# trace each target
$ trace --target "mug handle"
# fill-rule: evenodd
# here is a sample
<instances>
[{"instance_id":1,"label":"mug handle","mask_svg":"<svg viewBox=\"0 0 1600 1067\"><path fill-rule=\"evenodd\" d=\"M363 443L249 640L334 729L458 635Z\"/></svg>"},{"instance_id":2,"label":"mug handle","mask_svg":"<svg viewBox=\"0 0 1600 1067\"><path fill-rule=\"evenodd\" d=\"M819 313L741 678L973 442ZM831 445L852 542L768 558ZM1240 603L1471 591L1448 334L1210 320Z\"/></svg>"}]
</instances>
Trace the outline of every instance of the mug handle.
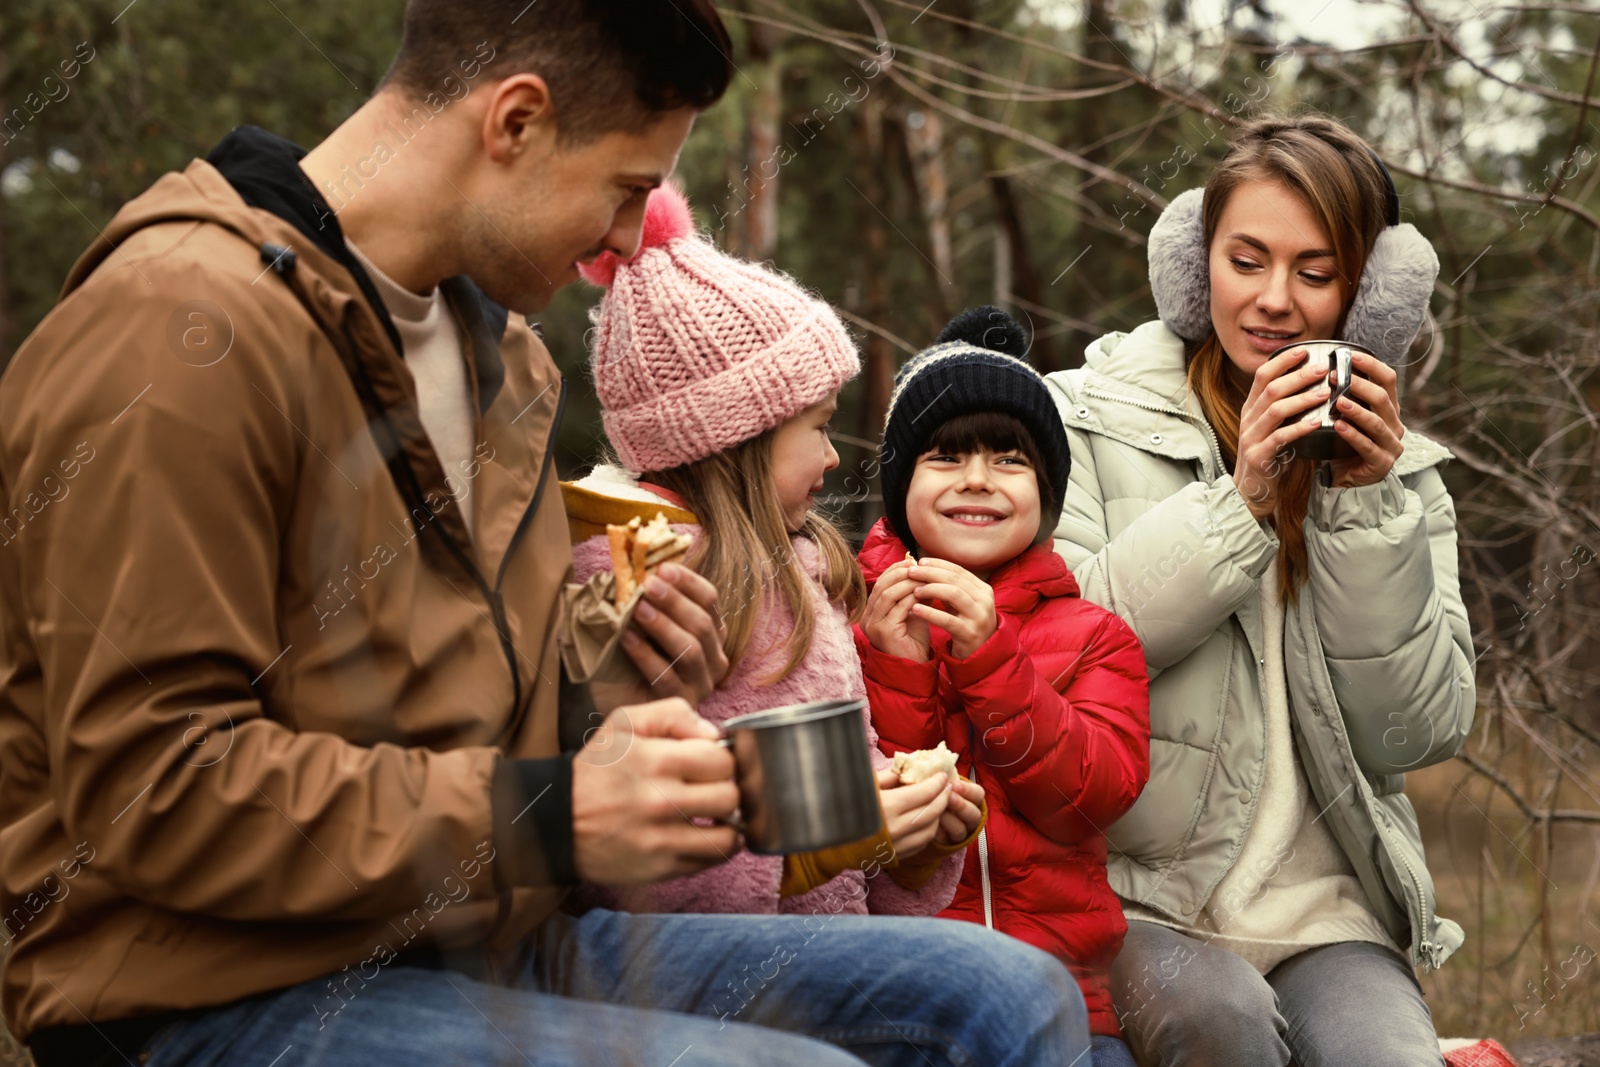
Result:
<instances>
[{"instance_id":1,"label":"mug handle","mask_svg":"<svg viewBox=\"0 0 1600 1067\"><path fill-rule=\"evenodd\" d=\"M1335 381L1331 391L1330 402L1335 402L1349 392L1353 375L1352 352L1347 348L1340 347L1332 353L1332 361L1333 365L1330 369L1334 375Z\"/></svg>"},{"instance_id":2,"label":"mug handle","mask_svg":"<svg viewBox=\"0 0 1600 1067\"><path fill-rule=\"evenodd\" d=\"M730 819L712 819L714 824L730 828L742 835L747 834L747 825L739 811L735 808L735 815ZM724 735L717 740L716 744L725 749L732 751L733 745L732 739Z\"/></svg>"}]
</instances>

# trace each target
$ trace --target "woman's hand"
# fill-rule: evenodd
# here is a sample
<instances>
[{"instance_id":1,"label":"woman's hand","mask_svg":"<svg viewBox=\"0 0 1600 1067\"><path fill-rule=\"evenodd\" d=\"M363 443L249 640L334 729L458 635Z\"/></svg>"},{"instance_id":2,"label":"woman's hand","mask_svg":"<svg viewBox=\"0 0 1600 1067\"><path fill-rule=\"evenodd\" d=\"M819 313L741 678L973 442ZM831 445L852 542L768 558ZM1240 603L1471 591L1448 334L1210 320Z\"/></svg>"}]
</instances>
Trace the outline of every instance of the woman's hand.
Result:
<instances>
[{"instance_id":1,"label":"woman's hand","mask_svg":"<svg viewBox=\"0 0 1600 1067\"><path fill-rule=\"evenodd\" d=\"M1316 428L1317 420L1307 421L1301 416L1330 396L1326 367L1306 366L1307 350L1297 346L1268 360L1256 371L1250 392L1242 408L1234 482L1257 521L1269 516L1276 507L1280 479L1294 458L1287 448ZM1319 387L1307 389L1320 378L1325 379Z\"/></svg>"},{"instance_id":2,"label":"woman's hand","mask_svg":"<svg viewBox=\"0 0 1600 1067\"><path fill-rule=\"evenodd\" d=\"M911 562L906 560L893 564L877 580L867 602L861 625L864 633L874 648L883 653L919 662L927 662L931 657L931 636L927 621L910 613L917 601L913 593L919 583L909 578Z\"/></svg>"},{"instance_id":3,"label":"woman's hand","mask_svg":"<svg viewBox=\"0 0 1600 1067\"><path fill-rule=\"evenodd\" d=\"M934 558L926 558L909 572L919 583L913 594L918 602L912 615L940 627L951 635L953 653L959 658L966 658L983 645L999 627L992 587L959 565ZM944 608L936 607L929 601L938 601Z\"/></svg>"},{"instance_id":4,"label":"woman's hand","mask_svg":"<svg viewBox=\"0 0 1600 1067\"><path fill-rule=\"evenodd\" d=\"M984 791L977 783L962 779L955 784L945 812L941 815L939 829L934 841L944 845L955 845L967 839L977 830L982 818Z\"/></svg>"},{"instance_id":5,"label":"woman's hand","mask_svg":"<svg viewBox=\"0 0 1600 1067\"><path fill-rule=\"evenodd\" d=\"M953 790L947 776L938 775L912 785L902 785L899 777L891 768L877 771L877 778L887 831L897 858L903 860L920 852L932 842L939 831Z\"/></svg>"},{"instance_id":6,"label":"woman's hand","mask_svg":"<svg viewBox=\"0 0 1600 1067\"><path fill-rule=\"evenodd\" d=\"M1400 419L1397 392L1397 373L1393 368L1366 353L1353 353L1350 394L1337 402L1335 429L1341 439L1355 449L1355 458L1332 461L1333 484L1342 488L1376 484L1385 479L1402 453L1401 438L1405 431ZM1364 403L1364 407L1354 401L1352 397Z\"/></svg>"}]
</instances>

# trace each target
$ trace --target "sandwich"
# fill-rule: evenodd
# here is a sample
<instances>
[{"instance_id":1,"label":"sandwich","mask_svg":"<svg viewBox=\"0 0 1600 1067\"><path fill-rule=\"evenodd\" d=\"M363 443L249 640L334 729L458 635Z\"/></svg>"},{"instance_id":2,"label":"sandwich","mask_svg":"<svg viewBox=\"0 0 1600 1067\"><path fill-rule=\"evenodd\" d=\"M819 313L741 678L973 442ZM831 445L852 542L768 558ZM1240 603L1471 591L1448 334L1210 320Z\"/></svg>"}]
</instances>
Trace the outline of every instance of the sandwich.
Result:
<instances>
[{"instance_id":1,"label":"sandwich","mask_svg":"<svg viewBox=\"0 0 1600 1067\"><path fill-rule=\"evenodd\" d=\"M647 525L636 516L625 525L608 524L607 533L615 578L614 603L620 611L649 575L664 563L677 560L686 554L692 543L692 539L671 529L663 513L659 512Z\"/></svg>"},{"instance_id":2,"label":"sandwich","mask_svg":"<svg viewBox=\"0 0 1600 1067\"><path fill-rule=\"evenodd\" d=\"M892 759L892 769L900 778L902 784L908 785L918 783L941 773L947 774L952 784L959 780L956 754L950 750L942 740L934 749L896 753Z\"/></svg>"}]
</instances>

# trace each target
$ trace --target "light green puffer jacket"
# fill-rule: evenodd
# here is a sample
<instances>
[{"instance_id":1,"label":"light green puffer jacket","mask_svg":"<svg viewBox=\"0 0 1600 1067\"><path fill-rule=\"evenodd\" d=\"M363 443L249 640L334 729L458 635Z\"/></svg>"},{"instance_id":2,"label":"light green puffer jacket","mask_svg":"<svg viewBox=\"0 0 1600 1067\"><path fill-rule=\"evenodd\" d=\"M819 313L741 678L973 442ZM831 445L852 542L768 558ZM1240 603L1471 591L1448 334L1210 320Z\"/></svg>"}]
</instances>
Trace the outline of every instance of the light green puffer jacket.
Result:
<instances>
[{"instance_id":1,"label":"light green puffer jacket","mask_svg":"<svg viewBox=\"0 0 1600 1067\"><path fill-rule=\"evenodd\" d=\"M1265 718L1259 670L1263 645L1258 586L1279 547L1275 533L1252 517L1221 461L1216 438L1185 383L1183 342L1157 321L1125 334L1109 334L1089 347L1086 367L1047 377L1068 432L1073 469L1055 543L1088 598L1118 613L1143 642L1151 677L1152 762L1149 784L1135 806L1108 831L1110 882L1119 895L1189 924L1234 863L1255 816L1265 765ZM1306 527L1310 577L1286 612L1284 651L1295 746L1331 831L1352 864L1376 916L1418 966L1437 968L1464 940L1460 925L1437 916L1415 811L1403 792L1404 772L1452 758L1470 732L1475 710L1474 660L1468 619L1460 596L1454 508L1437 469L1450 453L1420 434L1406 433L1402 458L1383 483L1361 488L1313 488Z\"/></svg>"}]
</instances>

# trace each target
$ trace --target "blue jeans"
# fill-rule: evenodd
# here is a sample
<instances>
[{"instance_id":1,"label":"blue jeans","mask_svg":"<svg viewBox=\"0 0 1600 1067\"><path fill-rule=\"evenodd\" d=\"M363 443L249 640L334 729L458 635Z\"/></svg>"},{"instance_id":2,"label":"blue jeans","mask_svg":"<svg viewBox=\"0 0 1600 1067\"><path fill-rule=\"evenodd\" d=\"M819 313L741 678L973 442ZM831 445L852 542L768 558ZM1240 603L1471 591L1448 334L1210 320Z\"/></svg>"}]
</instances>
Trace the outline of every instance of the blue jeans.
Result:
<instances>
[{"instance_id":1,"label":"blue jeans","mask_svg":"<svg viewBox=\"0 0 1600 1067\"><path fill-rule=\"evenodd\" d=\"M1087 1015L1075 981L1052 956L972 924L925 919L840 916L631 915L598 909L578 918L556 914L532 936L518 974L497 986L453 970L408 966L386 967L365 982L346 970L334 996L326 977L243 1000L162 1029L151 1041L148 1067L379 1067L512 1064L575 1065L822 1067L851 1064L1089 1067Z\"/></svg>"},{"instance_id":2,"label":"blue jeans","mask_svg":"<svg viewBox=\"0 0 1600 1067\"><path fill-rule=\"evenodd\" d=\"M1096 1034L1092 1039L1091 1061L1094 1067L1136 1067L1131 1051L1125 1042L1117 1038Z\"/></svg>"},{"instance_id":3,"label":"blue jeans","mask_svg":"<svg viewBox=\"0 0 1600 1067\"><path fill-rule=\"evenodd\" d=\"M1129 1044L1144 1067L1288 1067L1444 1067L1431 1017L1411 967L1390 948L1362 942L1341 942L1310 949L1282 961L1265 976L1226 948L1154 923L1133 920L1112 970L1113 999Z\"/></svg>"}]
</instances>

